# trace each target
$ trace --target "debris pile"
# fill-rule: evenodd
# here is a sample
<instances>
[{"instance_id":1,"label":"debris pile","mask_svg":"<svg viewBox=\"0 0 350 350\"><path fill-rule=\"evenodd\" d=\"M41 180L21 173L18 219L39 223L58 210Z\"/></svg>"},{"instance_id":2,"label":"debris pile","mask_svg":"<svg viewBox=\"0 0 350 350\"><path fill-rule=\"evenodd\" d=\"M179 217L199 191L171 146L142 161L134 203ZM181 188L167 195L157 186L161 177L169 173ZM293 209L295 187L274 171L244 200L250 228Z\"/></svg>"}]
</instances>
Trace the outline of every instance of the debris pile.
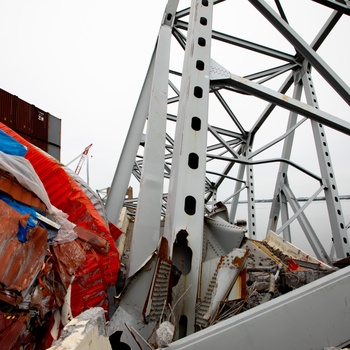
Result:
<instances>
[{"instance_id":1,"label":"debris pile","mask_svg":"<svg viewBox=\"0 0 350 350\"><path fill-rule=\"evenodd\" d=\"M222 206L204 218L202 261L200 272L200 282L193 315L194 332L202 330L260 305L336 271L336 267L327 264L309 255L271 231L267 235L263 242L246 237L247 229L241 225L235 225L229 222L226 207ZM132 347L142 343L142 348L160 348L170 345L173 341L186 337L187 318L183 316L188 310L184 308L190 297L192 285L187 281L188 263L192 256L188 251L187 231L181 230L174 241L173 246L172 261L168 256L168 242L163 235L157 249L133 276L127 276L124 288L118 297L118 308L109 325L109 335L118 334L121 343L125 343ZM132 255L122 254L126 272ZM128 238L126 242L130 242L134 233L131 224L127 232ZM129 247L127 243L124 252L128 252Z\"/></svg>"},{"instance_id":2,"label":"debris pile","mask_svg":"<svg viewBox=\"0 0 350 350\"><path fill-rule=\"evenodd\" d=\"M105 221L86 194L68 173L60 163L23 139L4 125L0 123L0 341L3 349L29 348L27 349L47 349L58 336L61 330L71 319L89 308L99 306L108 311L108 288L115 285L119 269L119 255L114 243L121 231Z\"/></svg>"},{"instance_id":3,"label":"debris pile","mask_svg":"<svg viewBox=\"0 0 350 350\"><path fill-rule=\"evenodd\" d=\"M241 291L240 296L232 300L228 299L222 300L215 319L212 324L216 323L266 302L327 275L335 271L337 269L327 265L308 255L284 240L271 231L270 231L265 240L258 241L245 238L242 243L242 247L246 248L250 252L245 267L243 271L245 283L240 284ZM294 250L297 254L292 254ZM278 249L276 247L278 241Z\"/></svg>"}]
</instances>

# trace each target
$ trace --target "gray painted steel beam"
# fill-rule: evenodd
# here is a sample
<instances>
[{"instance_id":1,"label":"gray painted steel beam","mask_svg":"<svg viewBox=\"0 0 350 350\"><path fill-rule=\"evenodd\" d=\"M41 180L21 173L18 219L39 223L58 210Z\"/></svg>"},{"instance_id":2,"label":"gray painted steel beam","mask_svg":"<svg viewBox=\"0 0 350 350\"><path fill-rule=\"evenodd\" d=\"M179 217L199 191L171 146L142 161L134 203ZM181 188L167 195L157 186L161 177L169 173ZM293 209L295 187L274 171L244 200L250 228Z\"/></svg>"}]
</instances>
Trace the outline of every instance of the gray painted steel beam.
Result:
<instances>
[{"instance_id":1,"label":"gray painted steel beam","mask_svg":"<svg viewBox=\"0 0 350 350\"><path fill-rule=\"evenodd\" d=\"M168 239L170 250L170 258L181 261L173 253L173 243L181 238L180 234L184 235L188 246L183 246L183 251L190 249L192 255L188 266L176 266L183 274L184 289L188 290L183 302L183 308L180 314L187 320L185 330L189 334L194 333L195 319L195 310L198 297L202 255L203 226L206 158L208 119L209 79L211 38L213 5L212 1L192 0L190 19L181 84L181 89L176 128L173 160L169 188L168 205L164 231L164 237Z\"/></svg>"},{"instance_id":2,"label":"gray painted steel beam","mask_svg":"<svg viewBox=\"0 0 350 350\"><path fill-rule=\"evenodd\" d=\"M183 306L179 314L188 320L187 337L171 344L170 348L213 349L219 344L222 349L242 348L257 349L320 348L339 345L346 342L344 324L349 325L349 299L345 291L349 290L349 276L328 277L306 289L297 290L200 332L190 335L194 331L193 322L200 276L203 238L203 217L214 199L222 197L220 186L229 184L224 197L232 200L230 220L234 221L240 194L243 190L248 191L248 202L254 202L258 182L251 181L250 173L258 174L256 165L280 162L274 194L275 200L281 198L283 203L277 206L274 201L271 215L282 215L282 225L279 230L286 230L285 237L291 240L290 222L297 218L320 259L330 261L307 219L304 210L294 199L287 172L292 166L318 181L319 189L309 200L307 204L325 187L334 185L327 175L327 159L318 159L322 175L312 173L312 167L308 170L299 165L298 159L291 161L294 132L308 117L314 125L323 124L350 136L350 124L346 120L319 110L309 99L307 104L300 101L302 77L307 63L315 67L341 97L349 103L349 89L321 58L315 53L340 18L341 14L334 11L310 46L298 36L283 18L287 18L280 7L281 18L261 0L249 0L285 37L295 47L296 56L224 33L212 31L211 15L212 5L222 1L192 0L191 15L189 24L179 19L190 14L190 8L177 13L172 33L180 48L186 49L183 70L179 73L177 67L169 71L162 66L168 57L158 60L155 53L133 120L133 126L127 141L119 166L123 168L113 185L113 193L120 191L117 205L124 196L131 169L141 184L139 214L134 232L138 237L143 231L148 232L139 242L134 254L142 253L142 261L156 245L151 233L159 237L159 217L166 215L164 234L169 244L169 257L176 259L175 267L180 267L179 256L174 256L173 245L179 232L187 231L187 242L181 247L192 253L189 269L184 269L181 279L184 283ZM210 54L210 42L213 38L223 44L233 45L260 54L263 60L268 56L289 63L278 67L255 67L253 61L245 79L232 74L211 59ZM276 105L289 110L290 116L285 133L273 135L272 142L269 134L259 149L254 149L254 142ZM241 95L250 95L270 102L249 132L243 127L254 116L239 115L250 110L238 107ZM174 139L164 130L164 118L156 127L163 138L161 142L154 140L155 130L150 130L153 113L165 116L173 128L176 121L176 135ZM125 301L138 315L144 304L138 296L148 294L149 287L148 283L133 291L132 297ZM278 76L290 69L290 74L277 92L251 80L261 79L260 84ZM284 139L284 146L281 157L255 160L258 156ZM134 163L148 111L149 115L145 154ZM215 126L209 124L208 116L209 112L208 102L211 97L224 109L213 116ZM162 176L166 181L170 175L169 198L161 193ZM162 97L167 89L173 93L168 100L161 98L161 106L155 106L152 97ZM256 226L255 213L248 208L250 233ZM293 83L296 83L293 98L285 95ZM111 216L115 208L111 197L107 207ZM226 98L228 91L218 92L224 88L235 94L232 100ZM154 199L167 201L167 207L154 203ZM178 116L172 115L175 103L179 103ZM182 76L181 91L175 84ZM163 155L151 162L158 150ZM165 86L169 73L174 80ZM288 212L290 206L296 212L292 217ZM336 329L327 333L335 320ZM236 181L236 187L229 182L223 182L227 179ZM329 191L331 203L336 192ZM145 209L147 198L152 198L150 205ZM155 78L157 71L167 76ZM332 225L338 225L340 221L331 219ZM298 114L306 117L297 123ZM318 152L324 152L319 140ZM221 116L228 117L221 126ZM339 241L348 239L340 234ZM164 112L166 102L170 111ZM338 212L338 207L334 206L333 213ZM289 329L299 333L297 337ZM147 246L144 253L141 245ZM220 164L216 170L212 165ZM238 173L232 173L237 166ZM346 249L340 255L349 253ZM233 55L232 66L236 63Z\"/></svg>"},{"instance_id":3,"label":"gray painted steel beam","mask_svg":"<svg viewBox=\"0 0 350 350\"><path fill-rule=\"evenodd\" d=\"M312 121L312 127L321 174L325 184L326 184L325 195L335 250L338 258L345 258L346 256L350 256L350 245L343 214L342 208L340 203L337 183L333 166L331 159L331 154L329 149L325 130L322 124ZM303 76L303 83L306 97L309 104L318 109L318 102L316 93L310 70L309 68Z\"/></svg>"},{"instance_id":4,"label":"gray painted steel beam","mask_svg":"<svg viewBox=\"0 0 350 350\"><path fill-rule=\"evenodd\" d=\"M222 42L240 47L262 54L285 61L290 62L294 62L296 58L292 55L264 46L245 40L235 37L216 31L212 31L212 38ZM176 21L176 28L187 30L188 28L188 23L181 21Z\"/></svg>"},{"instance_id":5,"label":"gray painted steel beam","mask_svg":"<svg viewBox=\"0 0 350 350\"><path fill-rule=\"evenodd\" d=\"M338 21L342 15L335 11L334 11L328 19L317 35L313 41L310 45L313 50L317 51L327 37ZM266 107L261 116L254 125L251 131L254 135L256 133L263 123L271 113L275 107L274 103ZM287 79L283 83L279 90L279 92L283 94L287 92L294 80L292 72ZM299 55L297 59L298 62L303 63L305 59L304 57Z\"/></svg>"},{"instance_id":6,"label":"gray painted steel beam","mask_svg":"<svg viewBox=\"0 0 350 350\"><path fill-rule=\"evenodd\" d=\"M295 218L297 218L305 234L305 235L317 258L322 261L329 265L332 265L332 262L325 249L319 239L316 233L309 222L304 212L306 208L319 193L324 189L322 185L304 204L301 208L296 198L289 186L285 185L282 190L288 201L288 202L295 214L289 219L291 223ZM276 232L277 233L290 223L286 221Z\"/></svg>"},{"instance_id":7,"label":"gray painted steel beam","mask_svg":"<svg viewBox=\"0 0 350 350\"><path fill-rule=\"evenodd\" d=\"M171 34L173 22L178 4L178 0L173 0L168 3L165 11L164 20L160 29L156 48L155 61L155 66L153 74L146 137L145 144L144 159L141 178L139 197L130 251L130 261L128 275L131 276L136 272L158 246L160 238L160 230L161 212L163 189L164 167L164 154L166 135L167 105Z\"/></svg>"},{"instance_id":8,"label":"gray painted steel beam","mask_svg":"<svg viewBox=\"0 0 350 350\"><path fill-rule=\"evenodd\" d=\"M129 129L119 160L112 182L110 190L105 207L107 215L109 221L116 225L118 222L121 211L130 179L131 174L134 166L134 162L136 157L138 148L142 138L144 126L147 118L147 112L149 108L153 73L154 69L155 54L154 52L150 64L141 92Z\"/></svg>"},{"instance_id":9,"label":"gray painted steel beam","mask_svg":"<svg viewBox=\"0 0 350 350\"><path fill-rule=\"evenodd\" d=\"M248 221L248 233L250 238L255 239L257 238L258 228L257 230L256 212L255 195L254 180L255 182L254 176L253 165L249 164L246 167L246 183L248 187L247 196ZM249 145L248 148L246 152L246 156L248 159L251 152L251 148Z\"/></svg>"},{"instance_id":10,"label":"gray painted steel beam","mask_svg":"<svg viewBox=\"0 0 350 350\"><path fill-rule=\"evenodd\" d=\"M348 104L350 105L350 89L344 82L331 68L298 34L280 17L277 14L264 0L249 0L253 6L255 6L295 48L313 66L344 100Z\"/></svg>"},{"instance_id":11,"label":"gray painted steel beam","mask_svg":"<svg viewBox=\"0 0 350 350\"><path fill-rule=\"evenodd\" d=\"M309 105L261 85L244 78L231 73L231 79L222 81L221 86L230 86L235 87L242 91L248 93L284 108L307 117L332 128L348 135L350 135L350 123L345 121L326 112L317 109Z\"/></svg>"},{"instance_id":12,"label":"gray painted steel beam","mask_svg":"<svg viewBox=\"0 0 350 350\"><path fill-rule=\"evenodd\" d=\"M269 220L266 235L270 229L276 233L277 226L280 210L285 212L284 217L288 219L287 210L286 205L282 209L283 202L280 201L280 196L284 196L281 191L284 185L288 183L288 163L281 163L279 167L273 198L272 204L271 206ZM287 126L287 130L293 130L286 137L284 141L281 157L285 159L290 159L294 138L294 128L297 124L297 119L298 115L294 112L290 112ZM302 93L302 84L296 84L294 88L293 95L293 99L300 100ZM282 231L284 238L291 242L291 236L289 227ZM284 223L283 218L282 219L282 223Z\"/></svg>"},{"instance_id":13,"label":"gray painted steel beam","mask_svg":"<svg viewBox=\"0 0 350 350\"><path fill-rule=\"evenodd\" d=\"M335 10L345 14L350 15L350 4L348 0L342 0L344 1L338 0L312 0L314 1L321 4L329 7Z\"/></svg>"}]
</instances>

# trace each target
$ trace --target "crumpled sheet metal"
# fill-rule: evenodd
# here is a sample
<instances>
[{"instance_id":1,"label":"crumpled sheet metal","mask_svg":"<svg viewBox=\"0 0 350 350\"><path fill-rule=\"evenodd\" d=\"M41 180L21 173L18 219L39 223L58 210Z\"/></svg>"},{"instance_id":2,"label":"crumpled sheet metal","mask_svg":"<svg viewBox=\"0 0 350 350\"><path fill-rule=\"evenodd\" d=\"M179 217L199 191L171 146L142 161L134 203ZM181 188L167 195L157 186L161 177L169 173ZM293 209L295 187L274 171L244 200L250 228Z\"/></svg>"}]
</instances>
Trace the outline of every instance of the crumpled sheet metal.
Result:
<instances>
[{"instance_id":1,"label":"crumpled sheet metal","mask_svg":"<svg viewBox=\"0 0 350 350\"><path fill-rule=\"evenodd\" d=\"M19 291L9 291L0 286L5 297L11 293L15 300L10 301L14 305L20 305L22 309L37 310L40 317L47 317L61 306L68 287L70 287L71 293L70 300L71 316L75 317L86 309L96 306L100 306L107 310L109 306L107 293L108 287L115 285L120 266L119 261L119 254L114 241L122 233L118 228L114 228L113 237L110 229L94 206L90 199L73 179L64 169L63 165L25 140L0 122L0 128L28 148L26 158L44 186L50 201L50 204L68 215L68 220L78 227L78 237L73 241L47 247L46 242L41 253L44 257L32 276L27 278L30 280L24 299ZM50 338L50 329L46 323L44 340ZM31 266L32 262L24 261L24 265ZM14 269L19 269L19 265L14 264ZM0 250L0 255L4 251Z\"/></svg>"},{"instance_id":2,"label":"crumpled sheet metal","mask_svg":"<svg viewBox=\"0 0 350 350\"><path fill-rule=\"evenodd\" d=\"M86 253L84 249L79 243L77 240L69 242L62 244L51 246L52 253L56 259L56 269L60 276L61 281L67 290L72 281L74 275L79 267L83 266L86 260Z\"/></svg>"},{"instance_id":3,"label":"crumpled sheet metal","mask_svg":"<svg viewBox=\"0 0 350 350\"><path fill-rule=\"evenodd\" d=\"M7 193L16 200L27 205L43 210L47 210L45 204L35 195L31 192L27 190L21 185L20 185L16 179L12 178L2 170L0 168L0 190Z\"/></svg>"},{"instance_id":4,"label":"crumpled sheet metal","mask_svg":"<svg viewBox=\"0 0 350 350\"><path fill-rule=\"evenodd\" d=\"M20 349L23 344L28 344L33 343L30 345L35 346L35 341L33 341L32 336L28 330L30 321L30 315L21 313L19 314L6 314L0 311L0 330L4 330L0 334L0 339L1 349L5 350ZM32 349L35 347L28 347L28 349Z\"/></svg>"},{"instance_id":5,"label":"crumpled sheet metal","mask_svg":"<svg viewBox=\"0 0 350 350\"><path fill-rule=\"evenodd\" d=\"M113 238L108 226L98 212L89 198L69 174L64 169L63 165L31 144L5 125L0 122L0 130L4 131L28 148L25 158L29 160L43 184L49 197L51 204L69 215L69 220L75 224L93 232L107 240L110 246L108 254L93 250L88 250L86 255L92 255L92 257L86 261L85 265L92 261L97 260L100 273L100 278L106 283L102 291L106 291L106 287L115 285L119 269L120 269L119 254L115 244L115 239L122 233L117 227L116 229L120 233L114 232ZM79 295L89 296L89 300L82 309L78 306L75 310L74 303L72 303L72 311L75 316L85 310L95 300L95 296L90 293L90 288L82 289L77 284L76 289ZM87 269L93 272L93 265ZM76 278L72 284L78 283ZM80 277L80 271L76 272Z\"/></svg>"},{"instance_id":6,"label":"crumpled sheet metal","mask_svg":"<svg viewBox=\"0 0 350 350\"><path fill-rule=\"evenodd\" d=\"M88 244L97 251L101 253L106 254L109 252L110 248L110 244L108 240L103 237L102 237L91 231L79 226L75 226L74 231L76 233L80 240Z\"/></svg>"},{"instance_id":7,"label":"crumpled sheet metal","mask_svg":"<svg viewBox=\"0 0 350 350\"><path fill-rule=\"evenodd\" d=\"M36 310L42 320L63 305L67 290L72 281L72 277L76 274L77 282L73 299L77 299L76 308L84 309L96 305L108 307L108 301L105 281L101 276L100 261L88 241L95 237L94 233L88 233L84 230L83 240L79 239L62 244L51 246L47 245L47 231L39 226L27 231L27 243L22 243L17 239L18 223L26 227L29 215L19 213L0 199L0 300L22 310ZM0 336L6 334L12 339L6 339L10 346L1 349L14 349L10 347L18 341L25 342L38 342L33 337L23 338L21 334L28 328L20 321L14 323L2 322L0 317ZM96 235L99 239L94 242L102 250L106 249L107 242ZM30 313L23 313L24 317L31 318ZM87 254L90 250L89 261L86 266ZM18 317L10 313L5 317ZM89 293L82 293L85 289Z\"/></svg>"},{"instance_id":8,"label":"crumpled sheet metal","mask_svg":"<svg viewBox=\"0 0 350 350\"><path fill-rule=\"evenodd\" d=\"M35 227L27 231L27 243L21 243L17 237L19 222L25 227L29 216L20 214L9 206L4 202L0 200L0 250L2 253L0 256L0 285L4 287L0 291L0 299L5 287L5 290L19 294L27 288L33 280L33 276L37 275L41 269L47 253L47 231L40 227Z\"/></svg>"}]
</instances>

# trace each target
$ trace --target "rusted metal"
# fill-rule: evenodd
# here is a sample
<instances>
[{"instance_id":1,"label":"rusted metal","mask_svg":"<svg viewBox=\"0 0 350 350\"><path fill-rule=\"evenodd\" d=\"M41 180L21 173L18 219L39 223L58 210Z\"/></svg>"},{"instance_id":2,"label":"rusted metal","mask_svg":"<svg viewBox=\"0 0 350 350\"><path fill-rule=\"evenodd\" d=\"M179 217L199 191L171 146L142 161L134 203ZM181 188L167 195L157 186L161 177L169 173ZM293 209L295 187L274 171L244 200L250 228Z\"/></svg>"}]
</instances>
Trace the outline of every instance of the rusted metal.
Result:
<instances>
[{"instance_id":1,"label":"rusted metal","mask_svg":"<svg viewBox=\"0 0 350 350\"><path fill-rule=\"evenodd\" d=\"M39 196L45 202L45 206L34 194L37 188L24 181L21 185L29 188L22 188L12 175L1 170L0 175L0 190L2 194L0 202L0 296L1 306L5 305L12 315L18 308L27 314L31 321L28 331L32 331L32 337L35 344L47 348L51 345L50 330L53 323L46 323L66 300L68 312L62 313L62 323L86 309L99 305L107 311L109 306L108 287L115 285L119 267L119 255L106 223L90 199L59 162L39 150L1 122L0 129L27 148L23 161L32 163L28 169L28 177L38 176L44 186ZM64 239L54 243L49 238L62 227L54 220L61 221L65 216L65 212L69 218L70 227L75 227L76 235L71 235L64 229ZM0 336L11 331L0 327ZM22 345L29 348L29 343L26 339ZM40 332L40 337L36 337L36 332ZM12 172L9 166L7 171Z\"/></svg>"},{"instance_id":2,"label":"rusted metal","mask_svg":"<svg viewBox=\"0 0 350 350\"><path fill-rule=\"evenodd\" d=\"M9 93L2 89L0 89L0 121L5 124L12 128L14 127L15 102L16 102L17 97Z\"/></svg>"},{"instance_id":3,"label":"rusted metal","mask_svg":"<svg viewBox=\"0 0 350 350\"><path fill-rule=\"evenodd\" d=\"M9 174L1 170L0 171L0 190L8 194L13 198L18 201L27 205L43 210L47 209L45 205L32 191L26 190L23 186L18 183L18 181Z\"/></svg>"},{"instance_id":4,"label":"rusted metal","mask_svg":"<svg viewBox=\"0 0 350 350\"><path fill-rule=\"evenodd\" d=\"M32 342L33 338L28 329L30 325L30 315L21 313L12 314L4 313L0 311L0 329L5 330L2 332L0 332L0 341L2 349L20 349L23 344L27 344L32 343L33 349L35 345Z\"/></svg>"},{"instance_id":5,"label":"rusted metal","mask_svg":"<svg viewBox=\"0 0 350 350\"><path fill-rule=\"evenodd\" d=\"M105 254L109 252L110 248L110 244L108 240L85 228L79 226L75 226L74 231L76 233L80 240L90 245L95 249L100 252Z\"/></svg>"},{"instance_id":6,"label":"rusted metal","mask_svg":"<svg viewBox=\"0 0 350 350\"><path fill-rule=\"evenodd\" d=\"M46 112L33 105L32 106L32 110L33 132L33 137L42 141L48 142L48 136L49 118L49 114Z\"/></svg>"},{"instance_id":7,"label":"rusted metal","mask_svg":"<svg viewBox=\"0 0 350 350\"><path fill-rule=\"evenodd\" d=\"M13 302L14 306L18 306L20 302L24 299L28 291L27 289L34 280L40 271L45 259L47 252L47 231L40 227L31 228L27 232L27 243L22 243L17 239L18 223L20 222L23 227L26 227L29 218L29 214L22 215L1 200L0 201L0 246L3 253L0 256L0 300L5 294L7 302L9 302L8 294L13 295Z\"/></svg>"},{"instance_id":8,"label":"rusted metal","mask_svg":"<svg viewBox=\"0 0 350 350\"><path fill-rule=\"evenodd\" d=\"M57 159L60 160L61 128L61 123L59 119L39 108L0 88L0 121L22 136L27 141L49 153Z\"/></svg>"},{"instance_id":9,"label":"rusted metal","mask_svg":"<svg viewBox=\"0 0 350 350\"><path fill-rule=\"evenodd\" d=\"M15 130L16 130L26 135L31 136L33 135L33 120L32 118L33 106L31 105L19 98L18 97L16 102L15 117Z\"/></svg>"}]
</instances>

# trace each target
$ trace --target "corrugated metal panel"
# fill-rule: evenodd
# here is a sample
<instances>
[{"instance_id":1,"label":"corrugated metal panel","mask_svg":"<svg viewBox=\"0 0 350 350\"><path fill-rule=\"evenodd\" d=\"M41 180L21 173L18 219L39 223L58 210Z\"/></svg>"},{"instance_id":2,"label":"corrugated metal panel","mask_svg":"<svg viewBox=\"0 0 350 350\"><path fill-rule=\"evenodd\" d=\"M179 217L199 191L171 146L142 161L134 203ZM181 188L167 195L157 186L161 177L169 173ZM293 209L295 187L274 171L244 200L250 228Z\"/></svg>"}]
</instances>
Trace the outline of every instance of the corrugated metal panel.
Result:
<instances>
[{"instance_id":1,"label":"corrugated metal panel","mask_svg":"<svg viewBox=\"0 0 350 350\"><path fill-rule=\"evenodd\" d=\"M48 138L48 132L49 114L40 109L35 106L32 106L32 110L33 132L33 136L35 139L39 139L46 142L47 144Z\"/></svg>"},{"instance_id":2,"label":"corrugated metal panel","mask_svg":"<svg viewBox=\"0 0 350 350\"><path fill-rule=\"evenodd\" d=\"M32 104L30 104L14 95L11 94L0 88L0 121L22 136L24 138L31 143L52 155L55 159L60 160L61 130L61 120L55 117Z\"/></svg>"},{"instance_id":3,"label":"corrugated metal panel","mask_svg":"<svg viewBox=\"0 0 350 350\"><path fill-rule=\"evenodd\" d=\"M1 285L5 287L6 291L0 289L0 299L16 306L21 302L28 292L27 288L33 283L35 277L41 269L47 252L47 231L39 226L29 229L32 231L27 233L27 241L25 245L16 238L19 222L25 228L30 214L22 215L0 199L0 214L1 222L0 237L2 250L3 252L7 250L7 254L0 255L0 279Z\"/></svg>"},{"instance_id":4,"label":"corrugated metal panel","mask_svg":"<svg viewBox=\"0 0 350 350\"><path fill-rule=\"evenodd\" d=\"M46 152L48 151L48 143L45 141L34 138L32 138L31 143L38 147Z\"/></svg>"},{"instance_id":5,"label":"corrugated metal panel","mask_svg":"<svg viewBox=\"0 0 350 350\"><path fill-rule=\"evenodd\" d=\"M15 114L15 125L14 130L18 131L27 135L28 135L32 136L33 132L33 123L32 114L33 106L17 97L16 109Z\"/></svg>"},{"instance_id":6,"label":"corrugated metal panel","mask_svg":"<svg viewBox=\"0 0 350 350\"><path fill-rule=\"evenodd\" d=\"M86 251L87 259L84 265L76 271L75 278L72 285L72 310L73 316L75 316L89 307L98 305L100 296L102 299L100 306L108 308L107 291L107 287L115 285L119 269L119 254L109 229L89 198L74 180L69 176L60 163L54 159L27 142L12 130L0 123L0 128L28 148L25 158L30 161L41 180L48 194L52 204L69 215L69 220L77 225L91 231L108 240L110 247L108 254L104 254L100 252L91 249ZM87 279L91 276L91 273L98 273L97 277L98 283L92 282L89 284Z\"/></svg>"},{"instance_id":7,"label":"corrugated metal panel","mask_svg":"<svg viewBox=\"0 0 350 350\"><path fill-rule=\"evenodd\" d=\"M15 132L19 134L22 138L29 142L31 142L32 138L32 137L22 133L23 132L21 132L14 130Z\"/></svg>"},{"instance_id":8,"label":"corrugated metal panel","mask_svg":"<svg viewBox=\"0 0 350 350\"><path fill-rule=\"evenodd\" d=\"M48 151L48 143L44 141L36 139L31 136L25 134L21 132L16 132L27 141L39 148L46 152Z\"/></svg>"},{"instance_id":9,"label":"corrugated metal panel","mask_svg":"<svg viewBox=\"0 0 350 350\"><path fill-rule=\"evenodd\" d=\"M14 127L14 115L15 101L17 97L9 93L4 90L0 89L0 121L12 128Z\"/></svg>"}]
</instances>

